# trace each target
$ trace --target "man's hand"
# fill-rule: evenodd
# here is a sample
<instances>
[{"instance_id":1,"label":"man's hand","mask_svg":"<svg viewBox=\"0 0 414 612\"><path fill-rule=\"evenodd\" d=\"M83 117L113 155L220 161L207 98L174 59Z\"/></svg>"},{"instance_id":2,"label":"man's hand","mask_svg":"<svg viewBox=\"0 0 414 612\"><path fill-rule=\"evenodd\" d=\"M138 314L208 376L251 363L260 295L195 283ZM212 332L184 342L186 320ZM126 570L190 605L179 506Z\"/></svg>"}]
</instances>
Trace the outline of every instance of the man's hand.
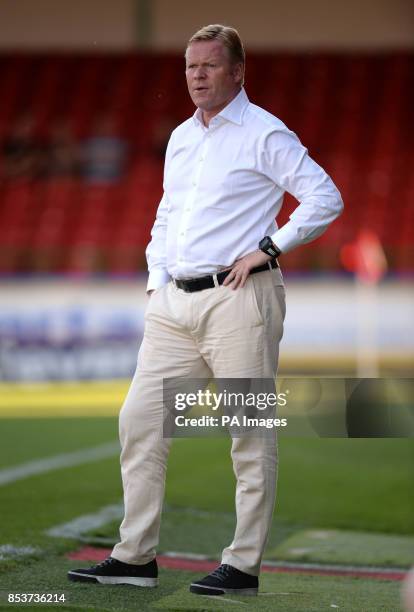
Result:
<instances>
[{"instance_id":1,"label":"man's hand","mask_svg":"<svg viewBox=\"0 0 414 612\"><path fill-rule=\"evenodd\" d=\"M235 262L231 269L231 271L225 279L223 285L229 286L232 289L243 288L251 269L255 267L260 266L270 261L273 258L260 250L258 250L244 256Z\"/></svg>"}]
</instances>

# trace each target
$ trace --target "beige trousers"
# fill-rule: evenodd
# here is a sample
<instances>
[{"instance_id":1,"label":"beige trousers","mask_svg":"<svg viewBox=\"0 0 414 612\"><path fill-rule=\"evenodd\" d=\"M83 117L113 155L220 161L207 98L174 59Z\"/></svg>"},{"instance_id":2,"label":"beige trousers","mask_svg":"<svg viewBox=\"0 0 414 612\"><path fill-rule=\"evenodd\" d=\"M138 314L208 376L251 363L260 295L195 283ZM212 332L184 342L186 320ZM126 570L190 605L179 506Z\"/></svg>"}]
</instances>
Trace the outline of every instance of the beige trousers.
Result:
<instances>
[{"instance_id":1,"label":"beige trousers","mask_svg":"<svg viewBox=\"0 0 414 612\"><path fill-rule=\"evenodd\" d=\"M173 282L155 291L150 297L145 317L146 324L135 375L120 414L121 466L124 493L125 515L120 528L120 541L114 548L112 555L118 560L132 564L145 564L154 558L158 543L168 452L172 440L163 437L163 378L177 377L198 378L275 378L285 310L285 296L282 276L279 268L248 276L245 287L234 290L223 286L192 293L177 289ZM233 542L223 551L222 561L252 575L258 575L273 513L277 475L277 441L275 436L233 438L231 455L237 483L235 500L237 523Z\"/></svg>"}]
</instances>

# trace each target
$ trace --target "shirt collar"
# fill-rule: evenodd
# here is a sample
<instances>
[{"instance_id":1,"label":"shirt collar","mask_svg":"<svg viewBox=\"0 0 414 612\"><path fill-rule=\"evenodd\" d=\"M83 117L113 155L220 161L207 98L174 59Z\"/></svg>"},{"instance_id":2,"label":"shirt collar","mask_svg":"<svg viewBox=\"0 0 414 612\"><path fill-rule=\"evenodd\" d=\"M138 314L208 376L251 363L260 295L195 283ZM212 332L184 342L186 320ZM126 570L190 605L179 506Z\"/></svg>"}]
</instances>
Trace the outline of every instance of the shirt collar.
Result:
<instances>
[{"instance_id":1,"label":"shirt collar","mask_svg":"<svg viewBox=\"0 0 414 612\"><path fill-rule=\"evenodd\" d=\"M249 102L245 89L242 87L239 93L231 101L227 106L214 117L221 117L236 124L241 125L244 111ZM202 110L198 107L193 116L194 122L204 126L202 119Z\"/></svg>"}]
</instances>

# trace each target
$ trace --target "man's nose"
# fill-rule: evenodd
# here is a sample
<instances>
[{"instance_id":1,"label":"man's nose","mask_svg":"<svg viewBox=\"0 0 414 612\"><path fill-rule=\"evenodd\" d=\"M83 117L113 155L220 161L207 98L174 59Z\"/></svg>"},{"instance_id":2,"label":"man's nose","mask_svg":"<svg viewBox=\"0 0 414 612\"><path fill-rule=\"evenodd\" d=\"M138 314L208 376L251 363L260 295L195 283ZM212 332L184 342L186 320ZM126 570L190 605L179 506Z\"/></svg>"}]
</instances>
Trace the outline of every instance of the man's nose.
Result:
<instances>
[{"instance_id":1,"label":"man's nose","mask_svg":"<svg viewBox=\"0 0 414 612\"><path fill-rule=\"evenodd\" d=\"M197 67L194 74L194 78L199 79L205 78L206 75L203 67Z\"/></svg>"}]
</instances>

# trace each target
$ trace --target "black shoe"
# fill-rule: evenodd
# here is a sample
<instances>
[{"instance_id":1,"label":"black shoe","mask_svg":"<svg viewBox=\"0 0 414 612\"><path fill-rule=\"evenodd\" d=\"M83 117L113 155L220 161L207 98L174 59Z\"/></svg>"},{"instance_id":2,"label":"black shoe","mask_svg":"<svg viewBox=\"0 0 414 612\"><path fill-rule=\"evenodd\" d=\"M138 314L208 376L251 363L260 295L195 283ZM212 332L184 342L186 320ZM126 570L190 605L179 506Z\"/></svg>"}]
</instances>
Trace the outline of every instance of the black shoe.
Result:
<instances>
[{"instance_id":1,"label":"black shoe","mask_svg":"<svg viewBox=\"0 0 414 612\"><path fill-rule=\"evenodd\" d=\"M158 584L158 570L157 563L155 559L148 563L143 565L127 564L110 557L103 561L103 562L89 568L71 570L67 573L70 581L93 582L97 582L110 585L119 584L129 584L144 587L156 587Z\"/></svg>"},{"instance_id":2,"label":"black shoe","mask_svg":"<svg viewBox=\"0 0 414 612\"><path fill-rule=\"evenodd\" d=\"M199 581L191 583L190 588L190 592L205 595L221 595L226 594L249 595L257 595L258 591L258 577L250 575L239 570L228 564L222 564L210 574Z\"/></svg>"}]
</instances>

